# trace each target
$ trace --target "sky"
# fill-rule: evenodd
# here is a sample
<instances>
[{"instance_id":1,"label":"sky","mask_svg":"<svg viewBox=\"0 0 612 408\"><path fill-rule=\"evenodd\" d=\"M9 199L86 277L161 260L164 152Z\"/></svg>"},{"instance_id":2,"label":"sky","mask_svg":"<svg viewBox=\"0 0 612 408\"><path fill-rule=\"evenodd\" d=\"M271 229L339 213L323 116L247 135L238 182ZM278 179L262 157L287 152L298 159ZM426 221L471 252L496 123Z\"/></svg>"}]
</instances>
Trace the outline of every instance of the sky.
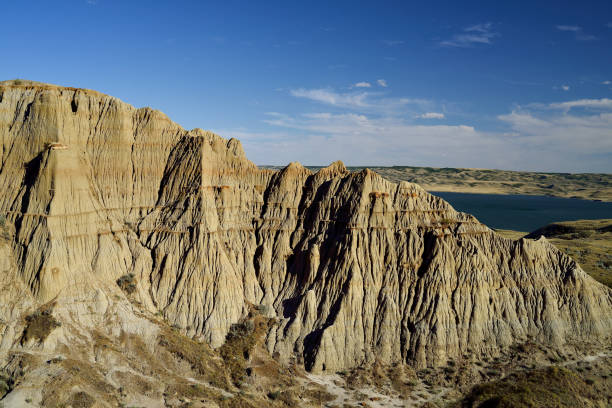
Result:
<instances>
[{"instance_id":1,"label":"sky","mask_svg":"<svg viewBox=\"0 0 612 408\"><path fill-rule=\"evenodd\" d=\"M612 173L612 1L598 1L370 1L113 1L109 0L3 1L0 13L0 80L19 78L98 90L138 107L148 106L162 111L186 129L201 128L241 140L248 157L258 165L283 165L296 160L307 165L326 165L338 159L351 166L392 165L485 168L535 171Z\"/></svg>"}]
</instances>

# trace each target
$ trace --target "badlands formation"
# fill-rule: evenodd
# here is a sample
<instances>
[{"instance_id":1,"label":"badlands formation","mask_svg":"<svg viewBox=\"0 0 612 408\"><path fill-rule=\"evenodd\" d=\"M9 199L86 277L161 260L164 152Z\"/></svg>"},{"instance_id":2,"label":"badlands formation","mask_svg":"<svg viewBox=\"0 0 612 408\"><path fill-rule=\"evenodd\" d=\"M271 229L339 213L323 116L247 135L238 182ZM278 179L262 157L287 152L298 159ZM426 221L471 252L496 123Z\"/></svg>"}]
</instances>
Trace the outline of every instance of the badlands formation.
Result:
<instances>
[{"instance_id":1,"label":"badlands formation","mask_svg":"<svg viewBox=\"0 0 612 408\"><path fill-rule=\"evenodd\" d=\"M127 358L131 341L157 362L145 362L154 368L177 335L210 354L215 367L224 365L214 354L223 349L235 327L258 311L258 320L267 322L261 332L260 346L280 367L299 366L314 374L334 373L375 363L384 366L437 367L466 357L487 360L516 345L530 342L561 350L571 344L607 345L612 333L612 290L594 281L571 259L544 239L515 241L501 237L470 215L455 211L449 204L409 182L393 183L368 170L350 174L340 161L314 173L295 162L280 171L260 169L246 158L240 143L198 129L186 131L160 112L147 108L137 109L113 97L93 91L22 81L0 82L0 212L2 219L0 293L0 364L7 376L7 402L25 398L50 407L63 396L49 395L49 380L61 376L83 377L84 368L71 372L65 361L86 364L95 381L71 382L65 397L138 393L154 400L170 401L159 383L146 392L120 389L119 373L152 378L159 374L152 368L137 370ZM186 350L175 350L175 358L189 360ZM113 406L115 399L109 397L96 404ZM113 366L131 366L120 372ZM110 345L101 348L100 338Z\"/></svg>"}]
</instances>

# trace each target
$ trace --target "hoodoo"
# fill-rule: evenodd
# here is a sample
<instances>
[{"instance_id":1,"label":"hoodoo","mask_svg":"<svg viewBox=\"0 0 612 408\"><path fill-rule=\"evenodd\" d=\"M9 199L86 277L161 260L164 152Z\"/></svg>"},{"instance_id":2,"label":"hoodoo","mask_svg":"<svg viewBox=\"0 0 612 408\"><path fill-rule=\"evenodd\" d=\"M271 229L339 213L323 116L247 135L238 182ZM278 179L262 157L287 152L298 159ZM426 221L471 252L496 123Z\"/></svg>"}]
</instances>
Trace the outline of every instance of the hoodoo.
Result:
<instances>
[{"instance_id":1,"label":"hoodoo","mask_svg":"<svg viewBox=\"0 0 612 408\"><path fill-rule=\"evenodd\" d=\"M300 361L313 372L333 372L375 361L382 364L409 363L419 367L439 365L462 355L495 356L500 350L529 340L561 347L574 341L607 342L612 334L612 290L594 281L572 260L543 239L514 241L502 238L472 216L455 211L449 204L412 183L392 183L369 170L351 174L340 161L314 173L295 162L280 171L260 169L247 159L239 142L197 129L188 132L159 112L148 108L136 109L118 99L92 91L24 81L0 82L0 214L4 217L0 298L0 361L10 363L16 348L41 347L50 353L90 341L98 331L115 337L126 333L141 336L145 347L155 347L158 330L139 311L162 315L165 320L188 336L217 348L224 344L229 328L246 316L255 304L273 321L264 333L265 348L281 362ZM59 326L44 339L24 340L25 317L40 309ZM117 282L132 281L129 294L121 290Z\"/></svg>"}]
</instances>

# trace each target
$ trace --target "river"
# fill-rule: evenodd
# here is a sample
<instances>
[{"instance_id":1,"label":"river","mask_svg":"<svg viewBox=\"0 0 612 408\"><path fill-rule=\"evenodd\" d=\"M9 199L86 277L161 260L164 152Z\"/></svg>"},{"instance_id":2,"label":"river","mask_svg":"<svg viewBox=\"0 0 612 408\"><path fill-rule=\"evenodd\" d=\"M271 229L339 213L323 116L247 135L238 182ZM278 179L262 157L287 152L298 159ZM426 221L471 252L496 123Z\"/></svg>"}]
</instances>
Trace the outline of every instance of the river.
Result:
<instances>
[{"instance_id":1,"label":"river","mask_svg":"<svg viewBox=\"0 0 612 408\"><path fill-rule=\"evenodd\" d=\"M481 194L446 192L430 192L449 202L456 210L472 214L483 223L494 229L507 229L526 232L530 232L549 223L563 221L570 221L582 219L591 219L612 218L612 203L576 199L542 196Z\"/></svg>"}]
</instances>

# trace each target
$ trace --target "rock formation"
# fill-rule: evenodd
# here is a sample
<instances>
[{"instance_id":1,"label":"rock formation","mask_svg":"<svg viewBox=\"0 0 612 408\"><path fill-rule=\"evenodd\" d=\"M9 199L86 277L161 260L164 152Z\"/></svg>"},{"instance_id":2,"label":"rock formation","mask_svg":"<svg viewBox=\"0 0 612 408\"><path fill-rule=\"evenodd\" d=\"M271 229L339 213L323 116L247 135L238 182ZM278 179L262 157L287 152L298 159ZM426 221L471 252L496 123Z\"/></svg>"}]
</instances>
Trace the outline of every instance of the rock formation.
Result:
<instances>
[{"instance_id":1,"label":"rock formation","mask_svg":"<svg viewBox=\"0 0 612 408\"><path fill-rule=\"evenodd\" d=\"M23 315L42 305L54 304L53 315L66 326L107 329L114 333L155 334L151 324L137 314L115 283L124 276L133 276L136 285L130 299L150 312L158 313L189 336L221 347L231 325L245 316L250 305L262 305L268 316L278 319L266 334L265 343L269 353L286 362L297 356L309 370L331 372L375 361L384 364L406 361L417 366L438 365L464 354L495 355L500 349L529 340L561 346L570 341L606 342L612 332L612 291L590 278L574 261L543 239L512 241L499 236L471 216L454 210L449 204L412 183L395 184L368 170L351 174L339 161L315 173L294 162L281 171L260 170L246 158L240 143L197 129L188 132L159 112L148 108L137 109L115 98L92 91L21 81L0 82L0 213L5 217L7 245L2 248L0 355L22 341ZM70 334L67 329L43 342L47 350L69 344L87 334Z\"/></svg>"}]
</instances>

